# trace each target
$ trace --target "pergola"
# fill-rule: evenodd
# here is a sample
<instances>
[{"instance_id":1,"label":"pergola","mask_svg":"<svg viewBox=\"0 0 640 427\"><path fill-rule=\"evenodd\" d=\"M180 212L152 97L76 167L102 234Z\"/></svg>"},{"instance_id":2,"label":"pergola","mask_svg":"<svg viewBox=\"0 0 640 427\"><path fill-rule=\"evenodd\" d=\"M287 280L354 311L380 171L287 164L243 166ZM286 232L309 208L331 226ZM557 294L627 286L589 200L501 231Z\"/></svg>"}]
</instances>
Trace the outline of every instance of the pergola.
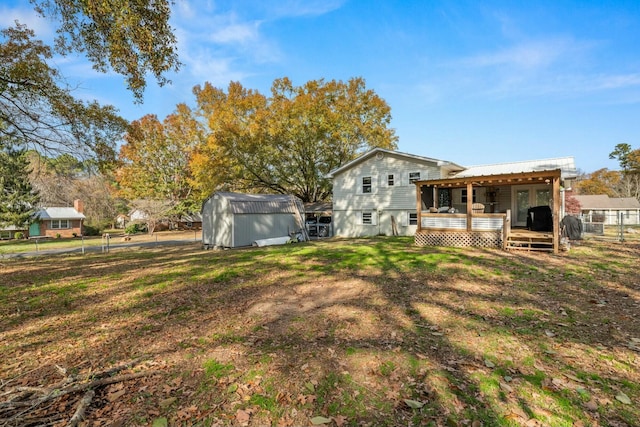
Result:
<instances>
[{"instance_id":1,"label":"pergola","mask_svg":"<svg viewBox=\"0 0 640 427\"><path fill-rule=\"evenodd\" d=\"M559 251L559 226L561 210L561 194L560 189L561 169L479 176L469 176L424 180L415 182L417 189L417 209L419 221L417 225L416 244L423 245L480 246L498 246L507 249L511 233L511 209L501 213L483 213L474 212L472 195L475 188L486 187L520 186L538 184L546 184L551 186L553 232L548 244L555 254ZM469 196L466 201L466 212L447 214L432 212L438 209L438 192L444 189L466 189Z\"/></svg>"}]
</instances>

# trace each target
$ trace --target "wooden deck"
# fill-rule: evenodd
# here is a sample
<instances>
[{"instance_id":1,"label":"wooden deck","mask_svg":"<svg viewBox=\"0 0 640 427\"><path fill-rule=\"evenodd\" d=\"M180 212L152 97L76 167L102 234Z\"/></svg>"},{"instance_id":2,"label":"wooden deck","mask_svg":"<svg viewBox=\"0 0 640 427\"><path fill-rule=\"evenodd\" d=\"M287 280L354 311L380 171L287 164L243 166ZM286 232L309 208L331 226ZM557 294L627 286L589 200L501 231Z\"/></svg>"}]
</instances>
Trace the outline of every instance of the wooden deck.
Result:
<instances>
[{"instance_id":1,"label":"wooden deck","mask_svg":"<svg viewBox=\"0 0 640 427\"><path fill-rule=\"evenodd\" d=\"M525 229L511 229L505 245L505 249L510 250L544 251L553 251L554 247L553 232L546 232L532 231Z\"/></svg>"}]
</instances>

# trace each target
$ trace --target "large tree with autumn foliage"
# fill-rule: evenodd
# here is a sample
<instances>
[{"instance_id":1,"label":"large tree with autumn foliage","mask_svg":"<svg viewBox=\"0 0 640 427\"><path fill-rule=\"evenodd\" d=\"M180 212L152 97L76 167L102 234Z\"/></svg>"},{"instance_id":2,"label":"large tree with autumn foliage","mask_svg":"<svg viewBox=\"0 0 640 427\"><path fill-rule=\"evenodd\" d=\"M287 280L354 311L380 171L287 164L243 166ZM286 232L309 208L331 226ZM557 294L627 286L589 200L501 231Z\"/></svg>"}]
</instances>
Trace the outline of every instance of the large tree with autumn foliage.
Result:
<instances>
[{"instance_id":1,"label":"large tree with autumn foliage","mask_svg":"<svg viewBox=\"0 0 640 427\"><path fill-rule=\"evenodd\" d=\"M199 126L193 117L189 108L181 103L175 112L161 121L154 115L148 115L131 123L129 132L125 136L125 143L120 147L119 166L116 177L121 195L129 200L145 199L162 201L167 207L167 213L172 210L176 214L199 209L198 202L193 196L190 163L194 149L202 143L202 137Z\"/></svg>"},{"instance_id":2,"label":"large tree with autumn foliage","mask_svg":"<svg viewBox=\"0 0 640 427\"><path fill-rule=\"evenodd\" d=\"M598 170L584 176L577 182L576 187L580 194L606 194L612 197L633 197L640 200L640 149L633 149L630 144L622 143L615 146L614 150L609 154L609 158L617 160L620 166L620 170L616 171L610 170L606 168Z\"/></svg>"},{"instance_id":3,"label":"large tree with autumn foliage","mask_svg":"<svg viewBox=\"0 0 640 427\"><path fill-rule=\"evenodd\" d=\"M394 130L389 127L391 117L389 105L373 91L366 88L364 78L353 78L347 82L337 81L313 80L297 87L287 78L274 80L269 98L254 90L244 88L240 83L231 83L226 92L207 83L193 89L197 100L199 120L206 125L207 141L196 150L192 163L193 181L201 196L221 188L231 190L293 194L305 201L318 201L330 199L332 182L325 176L332 170L352 160L360 154L374 147L395 149L397 140Z\"/></svg>"}]
</instances>

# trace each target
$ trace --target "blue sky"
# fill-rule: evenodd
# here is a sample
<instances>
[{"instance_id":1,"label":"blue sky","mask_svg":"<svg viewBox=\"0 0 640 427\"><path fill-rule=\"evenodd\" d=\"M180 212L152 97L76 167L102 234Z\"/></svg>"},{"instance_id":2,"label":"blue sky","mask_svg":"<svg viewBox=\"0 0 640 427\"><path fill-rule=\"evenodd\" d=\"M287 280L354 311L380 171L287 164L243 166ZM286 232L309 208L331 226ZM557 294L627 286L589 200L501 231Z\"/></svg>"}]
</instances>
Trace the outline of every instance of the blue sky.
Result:
<instances>
[{"instance_id":1,"label":"blue sky","mask_svg":"<svg viewBox=\"0 0 640 427\"><path fill-rule=\"evenodd\" d=\"M268 95L273 79L287 76L298 86L311 79L344 80L358 76L391 106L392 125L399 138L399 151L452 161L465 166L556 157L575 156L577 168L588 173L601 168L618 169L618 164L607 156L621 142L640 149L640 1L350 1L346 0L214 1L177 0L173 10L172 24L179 39L179 56L184 65L178 74L170 75L172 85L159 88L151 78L143 105L136 105L120 76L97 74L82 57L56 58L56 63L71 83L78 86L76 96L115 105L126 119L133 120L150 113L163 118L173 111L177 103L193 104L192 87L206 81L225 89L232 80ZM53 24L35 17L27 1L0 1L0 24L5 27L17 19L35 29L40 38L51 40Z\"/></svg>"}]
</instances>

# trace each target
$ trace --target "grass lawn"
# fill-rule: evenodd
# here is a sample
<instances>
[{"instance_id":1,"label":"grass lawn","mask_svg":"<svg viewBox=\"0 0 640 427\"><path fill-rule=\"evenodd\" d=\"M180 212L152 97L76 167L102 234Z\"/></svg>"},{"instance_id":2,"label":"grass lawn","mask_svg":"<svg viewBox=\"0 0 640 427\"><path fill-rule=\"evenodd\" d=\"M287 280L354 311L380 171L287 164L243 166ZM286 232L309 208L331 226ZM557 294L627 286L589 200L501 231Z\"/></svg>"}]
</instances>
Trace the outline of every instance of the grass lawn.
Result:
<instances>
[{"instance_id":1,"label":"grass lawn","mask_svg":"<svg viewBox=\"0 0 640 427\"><path fill-rule=\"evenodd\" d=\"M84 245L85 248L94 247L100 247L106 245L106 241L100 236L87 236L83 238L79 237L75 238L44 238L38 239L6 240L0 241L0 257L4 254L10 254L52 250L59 249L80 248ZM110 237L109 241L110 245L114 245L126 243L160 242L164 240L201 240L201 231L164 231L151 234L141 233L129 236L130 239L126 241L123 239L124 235L122 230L118 230L109 233Z\"/></svg>"},{"instance_id":2,"label":"grass lawn","mask_svg":"<svg viewBox=\"0 0 640 427\"><path fill-rule=\"evenodd\" d=\"M85 410L86 426L334 425L519 426L640 426L640 244L586 240L561 254L510 252L488 249L422 248L414 246L412 238L385 238L334 240L273 247L205 252L197 245L98 254L3 260L0 267L0 425L66 425L85 396L88 382L96 390Z\"/></svg>"}]
</instances>

